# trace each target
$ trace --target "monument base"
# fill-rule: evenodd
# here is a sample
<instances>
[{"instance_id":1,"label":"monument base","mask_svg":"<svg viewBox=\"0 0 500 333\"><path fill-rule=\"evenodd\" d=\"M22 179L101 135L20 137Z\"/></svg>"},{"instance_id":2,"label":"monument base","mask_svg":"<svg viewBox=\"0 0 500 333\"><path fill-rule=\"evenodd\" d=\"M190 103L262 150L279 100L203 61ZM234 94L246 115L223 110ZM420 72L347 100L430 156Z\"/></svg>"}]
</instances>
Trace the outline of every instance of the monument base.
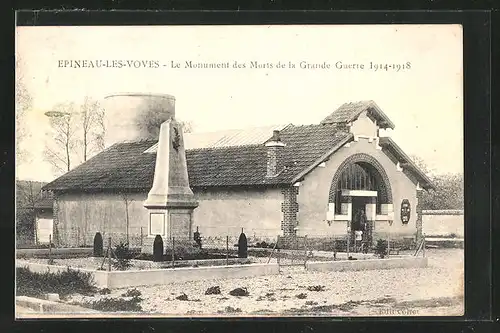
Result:
<instances>
[{"instance_id":1,"label":"monument base","mask_svg":"<svg viewBox=\"0 0 500 333\"><path fill-rule=\"evenodd\" d=\"M195 207L176 207L150 208L148 207L149 220L148 229L147 227L148 233L145 240L143 240L142 252L153 254L153 243L156 236L159 235L162 237L165 249L171 246L173 239L178 244L187 242L193 240L193 232L192 228L193 222L193 211Z\"/></svg>"}]
</instances>

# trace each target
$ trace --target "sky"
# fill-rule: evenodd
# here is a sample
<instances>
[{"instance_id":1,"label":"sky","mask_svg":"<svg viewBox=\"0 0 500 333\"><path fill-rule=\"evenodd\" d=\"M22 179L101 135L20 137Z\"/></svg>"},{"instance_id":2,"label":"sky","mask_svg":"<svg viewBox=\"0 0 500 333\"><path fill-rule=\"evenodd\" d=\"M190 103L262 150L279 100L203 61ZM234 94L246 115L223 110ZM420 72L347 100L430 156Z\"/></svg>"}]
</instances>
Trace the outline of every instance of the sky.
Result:
<instances>
[{"instance_id":1,"label":"sky","mask_svg":"<svg viewBox=\"0 0 500 333\"><path fill-rule=\"evenodd\" d=\"M420 156L435 173L463 172L463 95L462 28L458 25L347 25L278 26L200 26L18 27L16 33L16 56L20 61L22 80L34 102L25 122L30 134L22 144L31 151L31 162L17 165L17 178L48 181L56 176L42 156L49 124L45 112L62 102L81 103L86 95L101 102L106 95L123 92L172 94L176 99L176 118L193 123L194 131L198 132L292 123L296 125L318 123L343 103L372 99L395 124L391 136L407 154ZM72 68L61 66L71 60L106 61L111 65L113 60L131 63L131 67ZM230 68L185 68L187 60L196 63L229 63ZM250 62L270 63L274 68L250 68ZM326 65L330 68L301 68L301 64ZM134 62L152 65L157 68L134 67ZM235 61L247 68L232 68ZM179 64L180 68L171 68L171 62Z\"/></svg>"}]
</instances>

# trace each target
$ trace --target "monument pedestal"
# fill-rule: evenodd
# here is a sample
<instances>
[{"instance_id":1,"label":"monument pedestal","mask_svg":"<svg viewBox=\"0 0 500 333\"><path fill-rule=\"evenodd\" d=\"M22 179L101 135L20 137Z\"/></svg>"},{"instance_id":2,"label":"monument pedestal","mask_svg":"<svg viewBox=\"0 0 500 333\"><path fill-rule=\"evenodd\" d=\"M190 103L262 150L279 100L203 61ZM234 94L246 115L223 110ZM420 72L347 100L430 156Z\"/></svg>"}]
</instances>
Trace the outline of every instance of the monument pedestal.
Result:
<instances>
[{"instance_id":1,"label":"monument pedestal","mask_svg":"<svg viewBox=\"0 0 500 333\"><path fill-rule=\"evenodd\" d=\"M157 153L153 185L144 204L148 211L148 241L143 242L143 252L153 253L153 242L156 235L160 235L167 246L174 237L178 243L192 240L193 211L198 205L189 186L186 159L181 125L172 117L161 125Z\"/></svg>"}]
</instances>

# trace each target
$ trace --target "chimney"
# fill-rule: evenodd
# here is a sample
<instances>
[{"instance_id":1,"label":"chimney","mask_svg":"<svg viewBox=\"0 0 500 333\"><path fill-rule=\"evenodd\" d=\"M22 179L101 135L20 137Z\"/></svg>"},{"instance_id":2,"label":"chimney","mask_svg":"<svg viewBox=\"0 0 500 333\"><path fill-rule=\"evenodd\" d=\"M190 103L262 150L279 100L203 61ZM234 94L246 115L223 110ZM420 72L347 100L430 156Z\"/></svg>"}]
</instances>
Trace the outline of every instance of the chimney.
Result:
<instances>
[{"instance_id":1,"label":"chimney","mask_svg":"<svg viewBox=\"0 0 500 333\"><path fill-rule=\"evenodd\" d=\"M285 145L280 138L280 134L279 130L274 130L272 138L268 142L264 143L267 148L267 170L266 177L274 177L278 175L282 171L284 167L282 153Z\"/></svg>"}]
</instances>

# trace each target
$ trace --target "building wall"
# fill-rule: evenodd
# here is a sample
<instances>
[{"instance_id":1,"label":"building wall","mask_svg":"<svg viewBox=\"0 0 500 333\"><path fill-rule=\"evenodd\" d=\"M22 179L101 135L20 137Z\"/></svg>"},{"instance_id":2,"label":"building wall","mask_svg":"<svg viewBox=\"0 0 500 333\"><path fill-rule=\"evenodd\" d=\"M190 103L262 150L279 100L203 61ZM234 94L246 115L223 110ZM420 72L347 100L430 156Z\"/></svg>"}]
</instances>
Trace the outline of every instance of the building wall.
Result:
<instances>
[{"instance_id":1,"label":"building wall","mask_svg":"<svg viewBox=\"0 0 500 333\"><path fill-rule=\"evenodd\" d=\"M274 237L281 233L281 223L282 219L281 205L283 201L283 195L279 189L273 189L259 190L254 189L250 190L240 190L194 191L195 197L199 202L199 206L194 211L194 220L193 231L198 226L203 236L213 236L222 235L239 236L243 227L246 236L263 236L270 235Z\"/></svg>"},{"instance_id":2,"label":"building wall","mask_svg":"<svg viewBox=\"0 0 500 333\"><path fill-rule=\"evenodd\" d=\"M350 131L353 135L358 136L356 135L361 135L373 137L377 137L378 133L378 128L376 124L367 116L367 112L365 111L359 115L358 119L354 122L352 124Z\"/></svg>"},{"instance_id":3,"label":"building wall","mask_svg":"<svg viewBox=\"0 0 500 333\"><path fill-rule=\"evenodd\" d=\"M140 241L141 227L143 228L143 234L147 234L147 211L142 204L146 198L146 193L129 194L126 198L119 194L107 193L90 194L80 193L78 194L66 194L58 196L56 202L55 216L57 227L57 240L61 246L89 246L93 244L93 239L96 232L100 232L103 236L106 245L107 243L107 237L111 236L113 243L126 240L127 231L126 214L126 207L128 204L129 226L129 240L131 244ZM130 236L133 235L132 240Z\"/></svg>"},{"instance_id":4,"label":"building wall","mask_svg":"<svg viewBox=\"0 0 500 333\"><path fill-rule=\"evenodd\" d=\"M423 225L423 232L426 237L447 236L455 235L455 237L462 238L464 237L464 211L434 211L423 211L422 219Z\"/></svg>"},{"instance_id":5,"label":"building wall","mask_svg":"<svg viewBox=\"0 0 500 333\"><path fill-rule=\"evenodd\" d=\"M224 236L228 235L237 238L241 232L242 228L247 236L275 237L281 233L281 224L282 218L281 205L283 201L283 195L279 189L257 190L244 190L240 189L227 191L217 190L193 192L200 205L193 212L193 231L198 227L203 237ZM127 231L126 222L126 200L119 194L108 193L92 194L85 194L66 194L58 196L56 201L55 218L57 226L57 240L61 246L91 246L96 232L101 232L107 245L107 237L111 236L114 244L126 240ZM128 196L129 232L129 241L131 245L139 246L147 242L148 210L142 206L147 197L147 193L136 193Z\"/></svg>"},{"instance_id":6,"label":"building wall","mask_svg":"<svg viewBox=\"0 0 500 333\"><path fill-rule=\"evenodd\" d=\"M299 206L298 215L298 235L309 235L313 236L328 235L347 235L347 221L332 221L329 226L326 219L327 215L331 182L340 164L352 155L359 153L365 153L376 159L384 168L391 184L394 208L394 221L392 225L385 221L376 221L373 233L374 239L388 237L414 236L416 232L416 186L403 172L398 170L393 161L383 152L377 148L376 140L371 140L360 137L357 142L352 142L346 147L341 148L326 161L324 167L318 166L300 182L298 197ZM400 216L400 209L401 201L405 198L409 200L411 205L411 217L408 224L403 225Z\"/></svg>"}]
</instances>

